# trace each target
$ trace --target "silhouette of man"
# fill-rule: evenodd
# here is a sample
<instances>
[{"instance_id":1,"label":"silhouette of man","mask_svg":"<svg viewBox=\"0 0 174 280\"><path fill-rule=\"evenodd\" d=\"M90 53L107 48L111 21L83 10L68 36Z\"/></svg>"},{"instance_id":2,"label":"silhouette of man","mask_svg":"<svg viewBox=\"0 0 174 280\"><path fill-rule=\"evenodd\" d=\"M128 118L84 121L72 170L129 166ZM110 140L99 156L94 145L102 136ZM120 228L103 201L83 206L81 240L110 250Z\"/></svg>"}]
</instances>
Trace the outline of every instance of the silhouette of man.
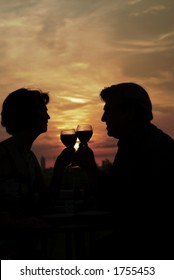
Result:
<instances>
[{"instance_id":1,"label":"silhouette of man","mask_svg":"<svg viewBox=\"0 0 174 280\"><path fill-rule=\"evenodd\" d=\"M43 175L37 159L31 149L34 141L39 135L46 132L47 130L48 121L50 118L47 111L47 105L49 101L49 94L38 90L34 90L23 88L21 88L9 94L3 102L1 116L1 123L8 133L12 136L0 143L0 215L1 225L5 225L9 228L43 227L47 227L48 225L38 218L46 206L52 203L52 199L59 193L59 186L63 171L70 162L74 153L73 149L64 149L63 151L57 158L54 169L54 173L51 181L50 186L45 186Z\"/></svg>"},{"instance_id":2,"label":"silhouette of man","mask_svg":"<svg viewBox=\"0 0 174 280\"><path fill-rule=\"evenodd\" d=\"M95 190L97 200L99 200L101 207L107 209L112 212L113 225L117 225L116 229L112 237L101 244L101 251L97 254L97 258L134 259L158 259L173 258L173 228L172 224L173 216L173 189L174 153L174 140L168 135L151 123L153 118L152 109L152 105L148 94L142 86L134 83L120 83L103 89L99 95L104 102L104 111L101 120L106 123L107 134L112 137L118 139L118 149L111 169L109 175L105 174L98 170L92 150L88 147L82 147L79 150L79 165L85 169L91 180L95 182L96 189Z\"/></svg>"}]
</instances>

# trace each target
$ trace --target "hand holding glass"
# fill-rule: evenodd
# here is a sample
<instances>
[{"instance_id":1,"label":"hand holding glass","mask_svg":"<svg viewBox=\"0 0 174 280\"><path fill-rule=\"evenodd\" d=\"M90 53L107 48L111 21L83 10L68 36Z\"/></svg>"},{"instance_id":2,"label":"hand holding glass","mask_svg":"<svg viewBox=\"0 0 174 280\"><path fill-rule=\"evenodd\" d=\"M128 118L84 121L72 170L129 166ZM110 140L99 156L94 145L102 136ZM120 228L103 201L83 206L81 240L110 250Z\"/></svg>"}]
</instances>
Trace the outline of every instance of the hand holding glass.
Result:
<instances>
[{"instance_id":1,"label":"hand holding glass","mask_svg":"<svg viewBox=\"0 0 174 280\"><path fill-rule=\"evenodd\" d=\"M75 144L76 144L77 136L75 130L76 129L63 129L65 130L61 130L60 137L62 143L68 148L74 148ZM74 162L72 163L70 163L67 167L69 168L73 166L74 166Z\"/></svg>"},{"instance_id":2,"label":"hand holding glass","mask_svg":"<svg viewBox=\"0 0 174 280\"><path fill-rule=\"evenodd\" d=\"M65 129L61 131L60 138L62 142L66 147L70 147L74 148L75 144L76 144L77 138L79 139L80 143L81 146L85 146L88 143L92 136L93 132L92 126L88 124L79 124L77 127L76 132L75 129ZM74 158L74 162L73 162L67 167L71 167L76 166L78 165L75 163L75 156Z\"/></svg>"}]
</instances>

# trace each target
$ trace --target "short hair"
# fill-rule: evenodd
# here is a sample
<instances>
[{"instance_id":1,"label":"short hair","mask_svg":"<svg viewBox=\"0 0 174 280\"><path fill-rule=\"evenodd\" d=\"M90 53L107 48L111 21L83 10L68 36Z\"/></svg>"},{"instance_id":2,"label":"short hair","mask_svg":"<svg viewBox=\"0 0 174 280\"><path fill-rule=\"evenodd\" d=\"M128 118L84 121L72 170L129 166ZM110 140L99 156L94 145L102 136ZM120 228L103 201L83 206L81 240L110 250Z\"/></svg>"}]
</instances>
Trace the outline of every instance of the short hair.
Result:
<instances>
[{"instance_id":1,"label":"short hair","mask_svg":"<svg viewBox=\"0 0 174 280\"><path fill-rule=\"evenodd\" d=\"M135 83L129 82L124 82L126 83L121 83L104 88L100 93L100 95L101 99L105 102L110 101L114 104L118 104L120 106L121 110L134 110L135 114L137 114L137 117L142 121L148 122L152 120L153 119L152 108L152 104L149 96L145 89L141 86Z\"/></svg>"},{"instance_id":2,"label":"short hair","mask_svg":"<svg viewBox=\"0 0 174 280\"><path fill-rule=\"evenodd\" d=\"M49 94L40 90L33 90L25 88L21 88L14 91L12 92L7 96L2 105L1 119L1 123L3 127L5 127L7 132L12 135L25 129L26 128L30 127L34 124L36 116L37 111L39 106L46 105L49 101Z\"/></svg>"}]
</instances>

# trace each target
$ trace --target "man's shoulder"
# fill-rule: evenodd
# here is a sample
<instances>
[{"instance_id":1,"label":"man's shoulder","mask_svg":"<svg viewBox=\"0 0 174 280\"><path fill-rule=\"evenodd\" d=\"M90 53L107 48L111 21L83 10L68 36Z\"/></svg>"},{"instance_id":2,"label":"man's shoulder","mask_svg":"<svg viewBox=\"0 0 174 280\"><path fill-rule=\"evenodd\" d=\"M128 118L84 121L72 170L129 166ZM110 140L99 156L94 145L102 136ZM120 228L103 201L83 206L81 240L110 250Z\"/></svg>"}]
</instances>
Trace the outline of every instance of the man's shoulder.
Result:
<instances>
[{"instance_id":1,"label":"man's shoulder","mask_svg":"<svg viewBox=\"0 0 174 280\"><path fill-rule=\"evenodd\" d=\"M169 145L174 147L174 139L168 134L161 129L153 125L152 127L151 125L150 134L151 138L153 139L154 143L158 145L158 144L163 145Z\"/></svg>"},{"instance_id":2,"label":"man's shoulder","mask_svg":"<svg viewBox=\"0 0 174 280\"><path fill-rule=\"evenodd\" d=\"M165 164L167 162L165 161L173 163L171 164L174 165L174 140L172 137L162 130L156 127L156 129L155 127L151 133L150 138L150 139L148 143L148 148L150 153L153 158L156 158L157 162L159 159L159 164L161 159L162 160L163 160ZM156 163L158 164L158 162Z\"/></svg>"}]
</instances>

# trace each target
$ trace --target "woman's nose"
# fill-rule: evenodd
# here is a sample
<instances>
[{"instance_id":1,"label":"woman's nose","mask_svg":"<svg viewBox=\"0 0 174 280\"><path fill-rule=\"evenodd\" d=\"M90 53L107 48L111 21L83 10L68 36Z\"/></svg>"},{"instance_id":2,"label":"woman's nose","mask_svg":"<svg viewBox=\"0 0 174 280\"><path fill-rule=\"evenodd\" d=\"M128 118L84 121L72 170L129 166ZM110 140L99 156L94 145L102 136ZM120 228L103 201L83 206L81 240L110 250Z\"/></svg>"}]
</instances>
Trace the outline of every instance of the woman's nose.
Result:
<instances>
[{"instance_id":1,"label":"woman's nose","mask_svg":"<svg viewBox=\"0 0 174 280\"><path fill-rule=\"evenodd\" d=\"M101 118L101 121L104 122L105 122L106 117L105 119L105 114L104 112Z\"/></svg>"}]
</instances>

